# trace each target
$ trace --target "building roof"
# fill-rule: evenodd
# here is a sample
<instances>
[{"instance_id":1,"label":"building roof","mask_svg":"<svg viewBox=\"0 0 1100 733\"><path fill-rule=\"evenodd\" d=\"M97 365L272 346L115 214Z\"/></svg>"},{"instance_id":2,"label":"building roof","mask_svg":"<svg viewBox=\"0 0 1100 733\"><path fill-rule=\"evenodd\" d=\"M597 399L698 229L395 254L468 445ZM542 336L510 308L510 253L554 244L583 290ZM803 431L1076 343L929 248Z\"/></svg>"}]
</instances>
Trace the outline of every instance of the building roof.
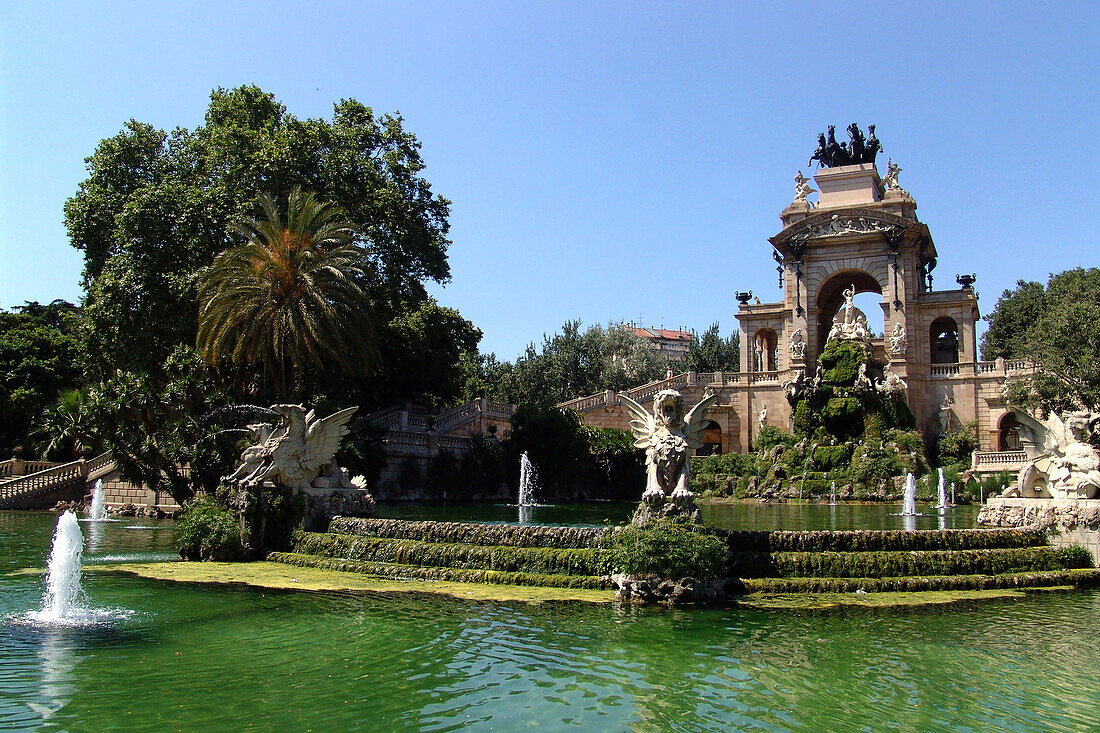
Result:
<instances>
[{"instance_id":1,"label":"building roof","mask_svg":"<svg viewBox=\"0 0 1100 733\"><path fill-rule=\"evenodd\" d=\"M688 331L645 328L639 328L635 327L634 332L637 336L650 339L659 338L674 341L686 341L690 342L692 338L692 334Z\"/></svg>"}]
</instances>

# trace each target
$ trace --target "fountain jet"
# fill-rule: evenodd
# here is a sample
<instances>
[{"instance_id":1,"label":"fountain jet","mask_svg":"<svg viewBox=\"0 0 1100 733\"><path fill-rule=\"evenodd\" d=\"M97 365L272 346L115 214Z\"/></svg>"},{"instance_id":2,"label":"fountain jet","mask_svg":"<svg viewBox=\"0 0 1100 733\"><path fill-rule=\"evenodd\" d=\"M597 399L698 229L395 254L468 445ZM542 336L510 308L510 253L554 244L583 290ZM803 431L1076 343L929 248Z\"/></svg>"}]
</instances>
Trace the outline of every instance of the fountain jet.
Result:
<instances>
[{"instance_id":1,"label":"fountain jet","mask_svg":"<svg viewBox=\"0 0 1100 733\"><path fill-rule=\"evenodd\" d=\"M92 497L92 501L87 516L90 521L97 522L108 521L108 517L105 502L105 493L101 479L95 482Z\"/></svg>"}]
</instances>

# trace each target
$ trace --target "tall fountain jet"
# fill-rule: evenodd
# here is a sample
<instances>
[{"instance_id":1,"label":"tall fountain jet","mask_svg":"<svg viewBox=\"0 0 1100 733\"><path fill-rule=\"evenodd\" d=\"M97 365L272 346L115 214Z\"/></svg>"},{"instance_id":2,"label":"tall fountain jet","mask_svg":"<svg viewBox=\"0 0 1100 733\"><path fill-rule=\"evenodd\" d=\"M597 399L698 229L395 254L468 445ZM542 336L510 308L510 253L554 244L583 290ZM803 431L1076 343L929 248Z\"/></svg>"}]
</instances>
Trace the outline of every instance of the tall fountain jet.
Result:
<instances>
[{"instance_id":1,"label":"tall fountain jet","mask_svg":"<svg viewBox=\"0 0 1100 733\"><path fill-rule=\"evenodd\" d=\"M917 516L916 503L916 480L912 473L908 473L906 477L906 484L904 494L902 513L903 516Z\"/></svg>"},{"instance_id":2,"label":"tall fountain jet","mask_svg":"<svg viewBox=\"0 0 1100 733\"><path fill-rule=\"evenodd\" d=\"M102 480L97 480L93 490L92 501L86 517L91 521L98 522L107 521L108 517L105 502L105 492L103 487Z\"/></svg>"},{"instance_id":3,"label":"tall fountain jet","mask_svg":"<svg viewBox=\"0 0 1100 733\"><path fill-rule=\"evenodd\" d=\"M937 508L941 509L946 508L947 504L946 486L944 472L942 467L938 469L938 497Z\"/></svg>"},{"instance_id":4,"label":"tall fountain jet","mask_svg":"<svg viewBox=\"0 0 1100 733\"><path fill-rule=\"evenodd\" d=\"M526 451L521 455L520 464L520 480L518 494L518 504L522 507L530 507L536 504L534 493L536 485L536 477L534 469Z\"/></svg>"},{"instance_id":5,"label":"tall fountain jet","mask_svg":"<svg viewBox=\"0 0 1100 733\"><path fill-rule=\"evenodd\" d=\"M81 565L84 542L77 517L72 511L66 511L59 517L48 562L48 572L42 610L37 614L38 620L60 622L84 615L84 609L78 604L83 595L81 584Z\"/></svg>"}]
</instances>

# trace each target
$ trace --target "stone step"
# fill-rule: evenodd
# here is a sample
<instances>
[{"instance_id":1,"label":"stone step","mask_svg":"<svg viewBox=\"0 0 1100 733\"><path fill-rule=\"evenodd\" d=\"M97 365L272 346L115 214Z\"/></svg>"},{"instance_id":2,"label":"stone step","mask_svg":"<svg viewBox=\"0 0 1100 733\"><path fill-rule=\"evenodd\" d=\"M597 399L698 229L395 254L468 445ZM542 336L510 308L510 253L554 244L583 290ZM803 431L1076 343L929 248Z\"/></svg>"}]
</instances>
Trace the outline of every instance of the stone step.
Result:
<instances>
[{"instance_id":1,"label":"stone step","mask_svg":"<svg viewBox=\"0 0 1100 733\"><path fill-rule=\"evenodd\" d=\"M277 553L268 554L267 560L291 565L365 574L388 579L410 579L529 586L599 589L607 589L611 587L610 579L606 576L549 574L541 573L510 572L494 570L445 567L432 567L328 557L301 553Z\"/></svg>"},{"instance_id":2,"label":"stone step","mask_svg":"<svg viewBox=\"0 0 1100 733\"><path fill-rule=\"evenodd\" d=\"M427 567L447 567L461 569L563 575L603 575L606 565L603 551L591 549L472 545L457 543L433 543L407 539L397 539L328 533L296 532L292 547L297 553L368 562Z\"/></svg>"},{"instance_id":3,"label":"stone step","mask_svg":"<svg viewBox=\"0 0 1100 733\"><path fill-rule=\"evenodd\" d=\"M569 549L581 549L598 547L603 539L613 530L609 527L583 527L497 524L342 517L334 517L329 526L330 533L438 543L456 543L484 546L538 547Z\"/></svg>"},{"instance_id":4,"label":"stone step","mask_svg":"<svg viewBox=\"0 0 1100 733\"><path fill-rule=\"evenodd\" d=\"M941 551L1033 547L1046 546L1048 542L1046 534L1040 530L1026 529L949 529L945 530L865 530L833 531L829 530L715 531L719 536L724 536L731 551L762 552L854 552L879 551Z\"/></svg>"},{"instance_id":5,"label":"stone step","mask_svg":"<svg viewBox=\"0 0 1100 733\"><path fill-rule=\"evenodd\" d=\"M921 576L870 578L764 578L742 579L735 584L737 593L853 593L860 589L869 592L922 592L946 590L979 590L1017 588L1043 588L1060 586L1089 587L1100 587L1100 570L1091 568L981 575Z\"/></svg>"},{"instance_id":6,"label":"stone step","mask_svg":"<svg viewBox=\"0 0 1100 733\"><path fill-rule=\"evenodd\" d=\"M1019 547L976 550L857 552L789 552L765 553L732 553L731 575L743 578L781 577L788 578L854 578L965 575L995 575L1020 572L1064 570L1088 566L1088 558L1049 547Z\"/></svg>"}]
</instances>

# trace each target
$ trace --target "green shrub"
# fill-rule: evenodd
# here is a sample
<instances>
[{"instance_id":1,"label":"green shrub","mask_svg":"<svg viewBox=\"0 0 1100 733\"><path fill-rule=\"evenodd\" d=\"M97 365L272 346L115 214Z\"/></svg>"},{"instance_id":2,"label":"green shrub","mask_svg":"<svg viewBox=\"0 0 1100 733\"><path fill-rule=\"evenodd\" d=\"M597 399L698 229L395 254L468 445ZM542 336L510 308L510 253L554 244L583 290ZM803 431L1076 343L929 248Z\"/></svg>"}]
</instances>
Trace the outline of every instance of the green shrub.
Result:
<instances>
[{"instance_id":1,"label":"green shrub","mask_svg":"<svg viewBox=\"0 0 1100 733\"><path fill-rule=\"evenodd\" d=\"M635 575L657 574L662 577L674 579L687 578L705 579L725 577L727 565L727 550L723 539L697 525L671 519L653 521L645 528L628 526L617 532L608 540L609 562L612 571Z\"/></svg>"},{"instance_id":2,"label":"green shrub","mask_svg":"<svg viewBox=\"0 0 1100 733\"><path fill-rule=\"evenodd\" d=\"M868 361L868 356L865 349L859 342L850 340L833 340L828 342L819 359L819 363L824 371L823 377L826 384L841 387L850 387L854 385L860 365Z\"/></svg>"},{"instance_id":3,"label":"green shrub","mask_svg":"<svg viewBox=\"0 0 1100 733\"><path fill-rule=\"evenodd\" d=\"M754 448L756 451L763 452L768 450L776 445L783 445L787 446L794 445L797 441L796 437L778 427L771 425L765 425L760 430L754 441Z\"/></svg>"},{"instance_id":4,"label":"green shrub","mask_svg":"<svg viewBox=\"0 0 1100 733\"><path fill-rule=\"evenodd\" d=\"M843 444L832 446L818 446L813 453L813 462L816 467L822 470L830 471L842 465L847 465L851 456L851 448L850 444L843 443Z\"/></svg>"},{"instance_id":5,"label":"green shrub","mask_svg":"<svg viewBox=\"0 0 1100 733\"><path fill-rule=\"evenodd\" d=\"M1089 568L1093 567L1093 559L1091 553L1085 548L1079 545L1071 545L1056 549L1056 554L1063 567L1068 569L1079 568Z\"/></svg>"},{"instance_id":6,"label":"green shrub","mask_svg":"<svg viewBox=\"0 0 1100 733\"><path fill-rule=\"evenodd\" d=\"M242 539L241 524L238 515L220 504L213 497L202 495L187 504L177 526L177 534L181 557L188 560L209 561L233 561L243 559L249 550Z\"/></svg>"}]
</instances>

